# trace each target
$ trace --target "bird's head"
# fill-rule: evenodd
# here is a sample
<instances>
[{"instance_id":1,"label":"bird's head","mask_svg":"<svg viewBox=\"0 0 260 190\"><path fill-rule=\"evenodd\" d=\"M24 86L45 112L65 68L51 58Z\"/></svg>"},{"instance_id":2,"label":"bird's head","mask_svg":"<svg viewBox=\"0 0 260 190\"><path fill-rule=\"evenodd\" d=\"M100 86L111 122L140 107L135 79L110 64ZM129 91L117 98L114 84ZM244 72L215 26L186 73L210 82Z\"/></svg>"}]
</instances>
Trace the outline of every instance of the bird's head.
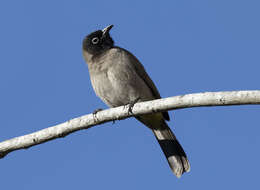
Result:
<instances>
[{"instance_id":1,"label":"bird's head","mask_svg":"<svg viewBox=\"0 0 260 190\"><path fill-rule=\"evenodd\" d=\"M114 43L113 39L110 36L109 32L113 26L114 25L110 25L108 26L102 30L100 30L90 33L92 34L87 35L83 41L83 51L85 51L89 54L93 56L93 55L97 55L104 52L104 51L113 47Z\"/></svg>"}]
</instances>

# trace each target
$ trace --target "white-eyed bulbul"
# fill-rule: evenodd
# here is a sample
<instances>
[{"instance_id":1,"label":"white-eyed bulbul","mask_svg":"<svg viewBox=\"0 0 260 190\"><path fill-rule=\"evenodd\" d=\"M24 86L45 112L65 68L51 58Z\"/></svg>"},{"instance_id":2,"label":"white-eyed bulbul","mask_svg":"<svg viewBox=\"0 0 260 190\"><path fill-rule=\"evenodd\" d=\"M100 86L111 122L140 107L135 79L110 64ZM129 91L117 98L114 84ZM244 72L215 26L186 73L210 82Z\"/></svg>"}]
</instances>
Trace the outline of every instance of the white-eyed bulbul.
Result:
<instances>
[{"instance_id":1,"label":"white-eyed bulbul","mask_svg":"<svg viewBox=\"0 0 260 190\"><path fill-rule=\"evenodd\" d=\"M128 51L120 47L114 46L114 42L109 33L109 32L113 25L111 25L101 30L99 30L87 35L83 41L83 54L84 58L87 63L90 75L91 82L95 92L109 107L115 107L130 104L137 102L152 100L161 98L160 94L155 85L145 70L143 66L135 56ZM174 174L179 177L185 172L190 171L190 164L184 151L177 139L167 124L165 120L169 120L168 112L164 112L160 113L156 113L138 116L135 118L152 130L162 149Z\"/></svg>"}]
</instances>

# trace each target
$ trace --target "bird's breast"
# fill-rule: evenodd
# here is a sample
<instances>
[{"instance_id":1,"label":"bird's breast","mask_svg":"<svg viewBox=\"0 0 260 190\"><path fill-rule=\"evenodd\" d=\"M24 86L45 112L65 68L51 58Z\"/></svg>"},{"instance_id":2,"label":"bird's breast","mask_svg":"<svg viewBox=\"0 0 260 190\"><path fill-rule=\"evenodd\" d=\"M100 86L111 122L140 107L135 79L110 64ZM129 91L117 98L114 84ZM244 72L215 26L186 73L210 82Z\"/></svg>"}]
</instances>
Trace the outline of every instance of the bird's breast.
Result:
<instances>
[{"instance_id":1,"label":"bird's breast","mask_svg":"<svg viewBox=\"0 0 260 190\"><path fill-rule=\"evenodd\" d=\"M97 96L99 96L108 106L113 107L124 105L129 103L133 100L135 100L138 96L138 94L134 86L135 81L131 78L130 74L127 72L120 71L120 69L118 69L111 67L111 68L97 72L91 72L90 76L92 85Z\"/></svg>"},{"instance_id":2,"label":"bird's breast","mask_svg":"<svg viewBox=\"0 0 260 190\"><path fill-rule=\"evenodd\" d=\"M140 101L144 101L153 99L153 96L150 90L143 80L138 74L135 70L130 62L122 56L118 55L116 60L106 59L102 59L102 62L96 62L96 64L89 67L91 80L96 95L100 97L108 106L113 107L129 104L131 102L135 101L136 99L140 99Z\"/></svg>"}]
</instances>

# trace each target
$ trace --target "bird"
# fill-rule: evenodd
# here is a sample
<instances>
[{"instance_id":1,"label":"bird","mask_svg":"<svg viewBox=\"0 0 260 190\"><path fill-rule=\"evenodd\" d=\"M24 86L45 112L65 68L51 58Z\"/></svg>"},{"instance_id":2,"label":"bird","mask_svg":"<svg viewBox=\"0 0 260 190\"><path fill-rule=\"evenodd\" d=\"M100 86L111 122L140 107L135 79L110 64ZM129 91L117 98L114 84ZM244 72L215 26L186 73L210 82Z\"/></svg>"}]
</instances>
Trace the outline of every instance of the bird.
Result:
<instances>
[{"instance_id":1,"label":"bird","mask_svg":"<svg viewBox=\"0 0 260 190\"><path fill-rule=\"evenodd\" d=\"M87 64L92 86L97 96L106 104L111 108L126 105L133 105L138 102L153 100L161 98L159 91L152 80L147 73L144 67L136 57L127 50L114 45L114 41L110 35L110 31L114 25L109 25L103 29L95 31L87 35L83 40L82 47L83 57ZM152 131L158 142L164 154L173 173L179 178L181 177L183 173L190 171L190 165L185 152L172 131L166 122L170 120L168 112L159 112L150 114L135 116L135 118L146 126Z\"/></svg>"}]
</instances>

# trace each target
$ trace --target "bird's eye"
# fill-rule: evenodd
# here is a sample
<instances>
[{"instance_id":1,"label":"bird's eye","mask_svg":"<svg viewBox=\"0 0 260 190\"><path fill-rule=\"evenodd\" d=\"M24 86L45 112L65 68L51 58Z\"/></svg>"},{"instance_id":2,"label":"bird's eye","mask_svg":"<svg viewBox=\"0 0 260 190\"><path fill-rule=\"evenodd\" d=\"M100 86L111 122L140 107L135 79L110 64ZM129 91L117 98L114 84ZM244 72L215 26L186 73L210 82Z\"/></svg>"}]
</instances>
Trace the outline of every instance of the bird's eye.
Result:
<instances>
[{"instance_id":1,"label":"bird's eye","mask_svg":"<svg viewBox=\"0 0 260 190\"><path fill-rule=\"evenodd\" d=\"M97 44L99 42L99 38L98 37L94 37L92 40L93 45L94 44Z\"/></svg>"}]
</instances>

